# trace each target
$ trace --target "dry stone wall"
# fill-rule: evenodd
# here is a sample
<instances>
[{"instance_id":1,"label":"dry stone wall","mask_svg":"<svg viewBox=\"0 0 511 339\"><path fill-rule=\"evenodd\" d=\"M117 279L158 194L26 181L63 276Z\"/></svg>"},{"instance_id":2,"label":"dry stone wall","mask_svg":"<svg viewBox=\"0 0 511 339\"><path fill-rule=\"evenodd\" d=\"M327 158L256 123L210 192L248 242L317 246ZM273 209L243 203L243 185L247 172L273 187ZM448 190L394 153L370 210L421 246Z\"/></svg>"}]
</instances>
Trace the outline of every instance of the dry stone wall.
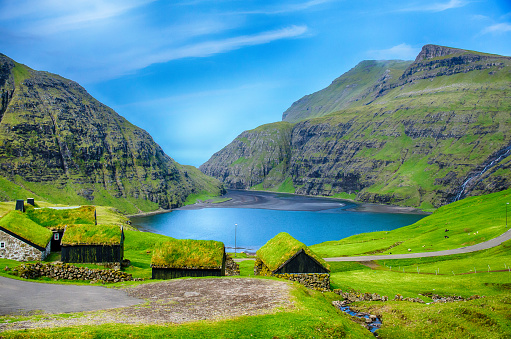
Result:
<instances>
[{"instance_id":1,"label":"dry stone wall","mask_svg":"<svg viewBox=\"0 0 511 339\"><path fill-rule=\"evenodd\" d=\"M117 282L134 280L131 274L116 270L98 269L91 269L84 267L78 267L68 264L50 264L37 263L33 264L22 264L17 270L17 275L26 279L33 279L41 277L48 277L57 280L63 279L72 280L88 280L92 282L112 283Z\"/></svg>"},{"instance_id":2,"label":"dry stone wall","mask_svg":"<svg viewBox=\"0 0 511 339\"><path fill-rule=\"evenodd\" d=\"M46 249L42 251L13 236L2 231L0 231L0 243L4 243L5 248L0 248L0 258L2 258L20 261L27 261L44 260L50 252L50 248L51 242L48 242Z\"/></svg>"},{"instance_id":3,"label":"dry stone wall","mask_svg":"<svg viewBox=\"0 0 511 339\"><path fill-rule=\"evenodd\" d=\"M257 275L268 276L272 276L298 282L303 285L309 288L325 292L326 291L330 291L330 274L320 273L293 273L277 274L273 274L263 262L258 257L254 265L254 274Z\"/></svg>"},{"instance_id":4,"label":"dry stone wall","mask_svg":"<svg viewBox=\"0 0 511 339\"><path fill-rule=\"evenodd\" d=\"M225 266L225 276L238 276L240 275L240 271L239 264L238 264L228 255L226 255Z\"/></svg>"}]
</instances>

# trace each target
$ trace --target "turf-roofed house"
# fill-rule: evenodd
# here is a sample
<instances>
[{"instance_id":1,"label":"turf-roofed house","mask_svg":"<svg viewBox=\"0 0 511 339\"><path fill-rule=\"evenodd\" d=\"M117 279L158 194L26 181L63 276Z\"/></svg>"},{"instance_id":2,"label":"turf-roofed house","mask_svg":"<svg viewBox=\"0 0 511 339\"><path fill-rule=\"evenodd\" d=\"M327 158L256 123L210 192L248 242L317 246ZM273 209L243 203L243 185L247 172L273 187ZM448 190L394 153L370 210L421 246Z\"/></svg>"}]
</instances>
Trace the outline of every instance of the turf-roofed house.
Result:
<instances>
[{"instance_id":1,"label":"turf-roofed house","mask_svg":"<svg viewBox=\"0 0 511 339\"><path fill-rule=\"evenodd\" d=\"M96 210L95 206L76 206L74 207L59 207L37 208L28 207L26 213L30 219L53 232L51 244L51 251L53 252L61 250L61 242L66 226L78 224L97 225Z\"/></svg>"},{"instance_id":2,"label":"turf-roofed house","mask_svg":"<svg viewBox=\"0 0 511 339\"><path fill-rule=\"evenodd\" d=\"M283 232L278 234L257 251L257 258L254 269L255 275L275 276L281 278L296 281L310 288L325 291L330 290L330 272L329 265L321 258L312 251L304 244L291 236L287 233Z\"/></svg>"},{"instance_id":3,"label":"turf-roofed house","mask_svg":"<svg viewBox=\"0 0 511 339\"><path fill-rule=\"evenodd\" d=\"M61 258L62 262L69 263L122 263L124 252L124 234L122 226L114 225L108 225L74 224L66 227L61 242L62 249Z\"/></svg>"},{"instance_id":4,"label":"turf-roofed house","mask_svg":"<svg viewBox=\"0 0 511 339\"><path fill-rule=\"evenodd\" d=\"M224 244L221 242L209 240L172 239L172 240L160 243L155 247L151 263L153 279L169 279L185 277L225 276L226 257Z\"/></svg>"},{"instance_id":5,"label":"turf-roofed house","mask_svg":"<svg viewBox=\"0 0 511 339\"><path fill-rule=\"evenodd\" d=\"M50 252L52 232L33 221L24 213L20 211L15 210L8 213L0 219L0 258L10 259L20 261L44 260Z\"/></svg>"}]
</instances>

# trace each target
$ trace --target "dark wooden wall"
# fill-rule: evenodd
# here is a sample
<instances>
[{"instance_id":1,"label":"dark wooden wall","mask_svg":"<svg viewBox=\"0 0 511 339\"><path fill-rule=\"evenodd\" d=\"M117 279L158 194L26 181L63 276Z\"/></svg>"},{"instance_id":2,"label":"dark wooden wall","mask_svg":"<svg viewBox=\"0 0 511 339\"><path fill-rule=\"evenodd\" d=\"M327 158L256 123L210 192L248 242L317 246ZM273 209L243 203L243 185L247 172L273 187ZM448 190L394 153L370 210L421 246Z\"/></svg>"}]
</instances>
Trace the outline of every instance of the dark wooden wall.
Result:
<instances>
[{"instance_id":1,"label":"dark wooden wall","mask_svg":"<svg viewBox=\"0 0 511 339\"><path fill-rule=\"evenodd\" d=\"M63 245L62 248L61 260L66 263L84 263L107 262L121 262L123 259L123 246L119 245L113 245L109 246L101 245L85 245L67 246Z\"/></svg>"},{"instance_id":2,"label":"dark wooden wall","mask_svg":"<svg viewBox=\"0 0 511 339\"><path fill-rule=\"evenodd\" d=\"M299 253L282 267L274 272L275 274L292 273L330 273L327 269L318 263L303 251Z\"/></svg>"},{"instance_id":3,"label":"dark wooden wall","mask_svg":"<svg viewBox=\"0 0 511 339\"><path fill-rule=\"evenodd\" d=\"M152 279L171 279L185 277L196 277L217 276L223 276L226 274L220 269L184 269L162 268L152 268Z\"/></svg>"}]
</instances>

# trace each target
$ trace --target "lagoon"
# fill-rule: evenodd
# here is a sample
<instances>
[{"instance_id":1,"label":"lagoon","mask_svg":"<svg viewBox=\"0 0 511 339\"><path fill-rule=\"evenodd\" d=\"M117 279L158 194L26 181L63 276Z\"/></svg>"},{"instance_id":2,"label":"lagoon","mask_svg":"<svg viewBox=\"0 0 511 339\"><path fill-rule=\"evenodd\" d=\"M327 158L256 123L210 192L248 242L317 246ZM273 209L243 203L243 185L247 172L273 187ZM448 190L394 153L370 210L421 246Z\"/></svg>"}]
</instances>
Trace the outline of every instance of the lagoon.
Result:
<instances>
[{"instance_id":1,"label":"lagoon","mask_svg":"<svg viewBox=\"0 0 511 339\"><path fill-rule=\"evenodd\" d=\"M361 204L339 199L317 198L275 193L230 190L226 196L232 200L221 204L201 203L189 206L167 213L131 218L132 225L141 230L161 234L180 239L216 240L223 242L230 252L235 244L235 232L238 251L255 251L280 232L286 232L307 245L311 245L331 240L338 240L356 234L377 231L387 231L414 223L426 215L414 212L382 208L378 205Z\"/></svg>"}]
</instances>

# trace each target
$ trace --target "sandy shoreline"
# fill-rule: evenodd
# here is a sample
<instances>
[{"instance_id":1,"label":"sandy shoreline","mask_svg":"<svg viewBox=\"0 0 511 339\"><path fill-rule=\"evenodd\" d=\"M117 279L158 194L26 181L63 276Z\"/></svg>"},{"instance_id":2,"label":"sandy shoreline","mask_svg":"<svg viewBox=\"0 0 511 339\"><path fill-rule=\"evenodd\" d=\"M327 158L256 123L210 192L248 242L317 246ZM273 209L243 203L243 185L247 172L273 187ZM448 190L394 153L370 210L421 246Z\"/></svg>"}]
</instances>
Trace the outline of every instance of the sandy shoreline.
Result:
<instances>
[{"instance_id":1,"label":"sandy shoreline","mask_svg":"<svg viewBox=\"0 0 511 339\"><path fill-rule=\"evenodd\" d=\"M178 208L177 210L193 210L207 208L245 208L296 211L319 211L342 208L349 211L377 213L420 214L425 215L430 214L415 208L398 206L356 202L351 200L323 197L307 196L259 191L233 190L229 190L223 197L232 199L228 201L220 203L214 203L202 202Z\"/></svg>"},{"instance_id":2,"label":"sandy shoreline","mask_svg":"<svg viewBox=\"0 0 511 339\"><path fill-rule=\"evenodd\" d=\"M129 218L134 217L140 217L154 215L159 214L168 213L172 211L172 209L159 209L159 210L147 212L140 213L136 214L127 215L125 216Z\"/></svg>"}]
</instances>

